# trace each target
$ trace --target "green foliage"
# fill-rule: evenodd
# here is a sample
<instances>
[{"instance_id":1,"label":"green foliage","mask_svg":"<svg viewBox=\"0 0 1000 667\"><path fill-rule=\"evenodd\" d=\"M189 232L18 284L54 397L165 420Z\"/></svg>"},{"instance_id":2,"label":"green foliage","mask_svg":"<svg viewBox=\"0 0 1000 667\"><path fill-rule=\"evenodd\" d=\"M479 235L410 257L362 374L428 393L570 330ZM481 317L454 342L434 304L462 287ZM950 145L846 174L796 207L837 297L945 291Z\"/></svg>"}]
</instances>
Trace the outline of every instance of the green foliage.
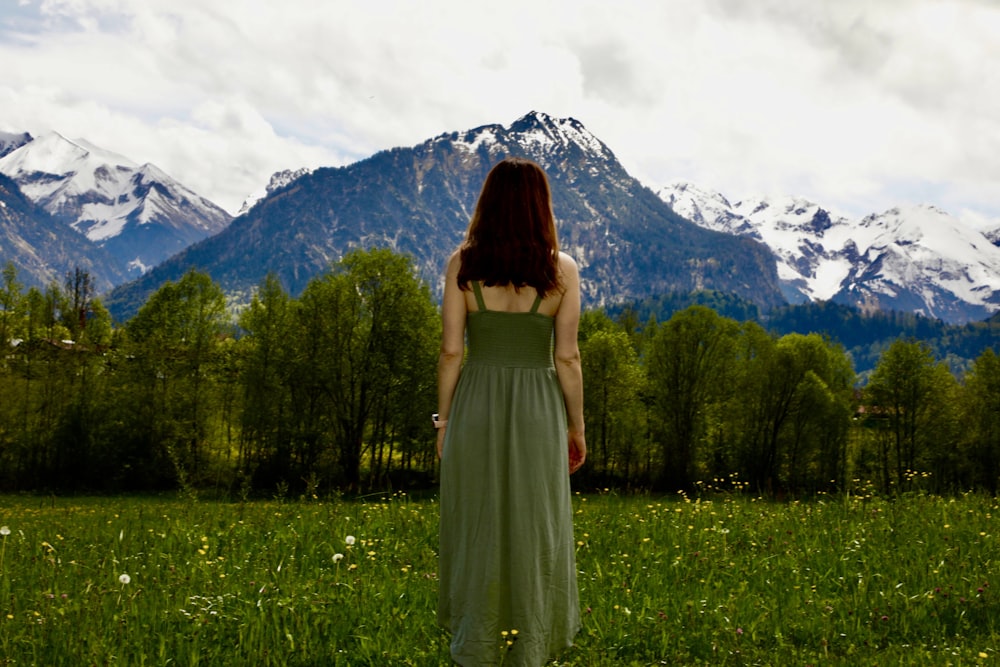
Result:
<instances>
[{"instance_id":1,"label":"green foliage","mask_svg":"<svg viewBox=\"0 0 1000 667\"><path fill-rule=\"evenodd\" d=\"M1000 359L992 350L988 350L975 361L966 379L959 398L963 420L969 427L964 444L968 451L968 463L971 468L971 484L987 489L991 494L996 494L1000 472Z\"/></svg>"},{"instance_id":2,"label":"green foliage","mask_svg":"<svg viewBox=\"0 0 1000 667\"><path fill-rule=\"evenodd\" d=\"M710 433L713 408L725 401L732 386L738 327L735 321L722 317L705 306L693 306L675 315L657 330L651 342L647 357L647 369L651 405L654 409L651 428L662 449L661 489L688 489L697 477L697 460L700 444Z\"/></svg>"},{"instance_id":3,"label":"green foliage","mask_svg":"<svg viewBox=\"0 0 1000 667\"><path fill-rule=\"evenodd\" d=\"M193 475L204 473L210 460L207 449L213 438L222 338L227 329L225 296L207 275L191 270L177 283L167 283L157 291L128 324L121 351L125 354L124 369L118 376L125 381L115 405L124 410L115 421L122 425L121 440L127 444L126 462L132 469L132 479L143 480L137 488L160 487L176 479L184 484Z\"/></svg>"},{"instance_id":4,"label":"green foliage","mask_svg":"<svg viewBox=\"0 0 1000 667\"><path fill-rule=\"evenodd\" d=\"M23 292L13 267L5 269L0 286L0 332L6 339L0 370L0 489L15 490L105 491L179 489L187 496L311 495L333 490L433 487L437 463L428 416L434 405L440 321L429 291L408 257L385 250L355 250L307 284L299 298L290 297L274 274L264 279L233 327L223 292L207 275L194 271L160 288L125 326L114 328L100 301L89 296L88 277L76 271L63 284ZM625 307L613 318L600 309L583 313L580 328L586 424L590 449L587 466L572 479L578 489L691 490L734 477L759 493L805 495L848 488L854 478L873 479L882 493L904 493L918 476L937 493L975 488L995 491L1000 474L998 362L990 349L971 362L960 384L950 359L941 359L928 342L899 339L880 352L866 389L858 391L852 353L827 334L773 333L751 319L740 321L694 304L659 322L650 312ZM812 311L837 319L844 309L827 305Z\"/></svg>"},{"instance_id":5,"label":"green foliage","mask_svg":"<svg viewBox=\"0 0 1000 667\"><path fill-rule=\"evenodd\" d=\"M399 493L359 500L223 503L129 498L125 499L0 497L0 655L11 664L66 665L108 664L422 666L449 664L448 635L436 625L438 504ZM944 498L915 491L891 500L860 487L848 494L782 504L739 493L684 497L577 495L573 501L582 627L574 643L552 664L567 667L642 667L660 664L711 665L977 665L997 659L1000 625L995 612L995 564L1000 558L1000 507L994 497L975 494ZM507 650L504 636L496 637L498 658Z\"/></svg>"},{"instance_id":6,"label":"green foliage","mask_svg":"<svg viewBox=\"0 0 1000 667\"><path fill-rule=\"evenodd\" d=\"M16 267L9 261L5 266L2 273L2 284L0 284L0 349L5 350L9 348L13 339L18 338L22 326L20 320L23 315L22 295L23 287L17 278Z\"/></svg>"},{"instance_id":7,"label":"green foliage","mask_svg":"<svg viewBox=\"0 0 1000 667\"><path fill-rule=\"evenodd\" d=\"M650 458L642 455L644 436L644 414L645 379L637 361L637 354L628 334L602 315L588 314L584 318L580 345L585 392L584 407L586 430L589 435L589 457L597 465L578 473L585 482L599 487L635 484L649 486L652 474Z\"/></svg>"},{"instance_id":8,"label":"green foliage","mask_svg":"<svg viewBox=\"0 0 1000 667\"><path fill-rule=\"evenodd\" d=\"M832 480L844 480L845 453L851 414L854 374L849 360L840 347L831 345L817 334L789 334L775 341L753 322L744 326L742 370L737 381L736 399L729 402L729 409L735 417L736 455L740 463L736 469L741 471L752 488L771 490L784 487L807 489L828 488Z\"/></svg>"},{"instance_id":9,"label":"green foliage","mask_svg":"<svg viewBox=\"0 0 1000 667\"><path fill-rule=\"evenodd\" d=\"M909 471L924 470L935 448L950 450L957 445L948 434L949 420L942 408L955 405L953 397L957 389L957 382L944 366L936 363L927 345L913 341L901 341L894 342L882 357L865 390L864 401L869 410L867 421L871 428L881 432L877 438L879 449L878 463L883 489L893 483L902 487Z\"/></svg>"},{"instance_id":10,"label":"green foliage","mask_svg":"<svg viewBox=\"0 0 1000 667\"><path fill-rule=\"evenodd\" d=\"M427 289L417 279L407 258L382 250L349 253L330 274L310 281L292 312L288 337L293 353L287 363L288 403L292 444L268 470L279 475L296 472L299 479L320 465L319 475L334 484L357 488L361 483L361 464L368 445L376 469L371 473L379 477L384 460L394 458L393 446L401 446L406 468L413 463L414 445L419 439L427 418L418 421L412 400L420 398L425 406L433 404L434 362L440 327Z\"/></svg>"}]
</instances>

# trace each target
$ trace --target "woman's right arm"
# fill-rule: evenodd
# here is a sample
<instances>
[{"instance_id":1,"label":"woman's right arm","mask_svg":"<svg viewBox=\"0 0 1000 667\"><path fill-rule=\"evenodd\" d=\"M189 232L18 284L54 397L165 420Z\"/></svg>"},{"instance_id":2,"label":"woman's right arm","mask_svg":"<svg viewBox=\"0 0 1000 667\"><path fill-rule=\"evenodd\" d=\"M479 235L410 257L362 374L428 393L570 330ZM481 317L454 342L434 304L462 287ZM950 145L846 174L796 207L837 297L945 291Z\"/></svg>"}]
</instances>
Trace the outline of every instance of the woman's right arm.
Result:
<instances>
[{"instance_id":1,"label":"woman's right arm","mask_svg":"<svg viewBox=\"0 0 1000 667\"><path fill-rule=\"evenodd\" d=\"M578 334L581 306L579 271L575 261L567 255L560 253L561 286L564 291L555 319L555 364L566 407L570 469L571 474L582 466L586 457L586 448L583 406L583 385L581 360L578 342Z\"/></svg>"},{"instance_id":2,"label":"woman's right arm","mask_svg":"<svg viewBox=\"0 0 1000 667\"><path fill-rule=\"evenodd\" d=\"M461 262L460 254L456 251L449 259L445 276L444 295L442 305L442 339L438 365L438 410L439 420L448 420L451 404L460 373L464 352L464 338L467 306L464 295L458 285L457 277ZM446 426L437 431L437 451L439 458L442 454Z\"/></svg>"}]
</instances>

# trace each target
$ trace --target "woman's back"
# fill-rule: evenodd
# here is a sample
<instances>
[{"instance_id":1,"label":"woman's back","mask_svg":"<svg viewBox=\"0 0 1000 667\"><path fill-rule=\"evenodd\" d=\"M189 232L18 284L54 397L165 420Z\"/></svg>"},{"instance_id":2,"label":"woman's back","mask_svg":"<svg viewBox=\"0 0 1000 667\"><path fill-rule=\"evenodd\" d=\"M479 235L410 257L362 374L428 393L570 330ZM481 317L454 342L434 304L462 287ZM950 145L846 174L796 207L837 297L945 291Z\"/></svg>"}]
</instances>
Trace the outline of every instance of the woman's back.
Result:
<instances>
[{"instance_id":1,"label":"woman's back","mask_svg":"<svg viewBox=\"0 0 1000 667\"><path fill-rule=\"evenodd\" d=\"M500 312L523 313L531 310L537 297L537 291L530 287L523 287L517 290L510 286L491 286L481 285L480 290L487 310ZM554 292L541 300L536 311L544 315L554 316L557 312L562 299L562 293ZM466 293L466 302L468 311L473 312L479 309L474 292L470 289Z\"/></svg>"},{"instance_id":2,"label":"woman's back","mask_svg":"<svg viewBox=\"0 0 1000 667\"><path fill-rule=\"evenodd\" d=\"M489 308L485 302L485 295L476 282L473 290L478 309L469 311L467 328L469 345L468 364L482 364L511 367L553 369L552 345L553 317L537 312L541 304L537 297L530 305L528 310L504 311Z\"/></svg>"}]
</instances>

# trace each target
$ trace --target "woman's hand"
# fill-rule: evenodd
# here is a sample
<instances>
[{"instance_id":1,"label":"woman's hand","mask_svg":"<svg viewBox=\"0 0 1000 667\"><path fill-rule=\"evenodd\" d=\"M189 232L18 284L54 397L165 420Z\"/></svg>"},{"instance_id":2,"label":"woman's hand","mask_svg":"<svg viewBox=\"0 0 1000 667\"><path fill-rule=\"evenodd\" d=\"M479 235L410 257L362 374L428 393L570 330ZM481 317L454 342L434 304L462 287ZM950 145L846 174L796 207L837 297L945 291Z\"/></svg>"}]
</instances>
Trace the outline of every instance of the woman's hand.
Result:
<instances>
[{"instance_id":1,"label":"woman's hand","mask_svg":"<svg viewBox=\"0 0 1000 667\"><path fill-rule=\"evenodd\" d=\"M443 452L443 446L446 427L437 428L437 445L436 443L438 459L441 459Z\"/></svg>"},{"instance_id":2,"label":"woman's hand","mask_svg":"<svg viewBox=\"0 0 1000 667\"><path fill-rule=\"evenodd\" d=\"M572 474L579 470L583 465L586 459L586 444L584 432L569 431L568 436L569 466L569 473Z\"/></svg>"}]
</instances>

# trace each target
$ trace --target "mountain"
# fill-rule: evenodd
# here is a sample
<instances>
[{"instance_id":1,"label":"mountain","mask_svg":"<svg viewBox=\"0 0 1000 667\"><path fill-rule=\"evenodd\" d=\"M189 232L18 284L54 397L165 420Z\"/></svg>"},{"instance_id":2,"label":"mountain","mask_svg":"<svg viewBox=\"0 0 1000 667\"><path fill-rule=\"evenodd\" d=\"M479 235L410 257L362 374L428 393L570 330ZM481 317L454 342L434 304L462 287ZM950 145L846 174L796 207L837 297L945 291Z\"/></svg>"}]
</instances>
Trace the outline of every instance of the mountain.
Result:
<instances>
[{"instance_id":1,"label":"mountain","mask_svg":"<svg viewBox=\"0 0 1000 667\"><path fill-rule=\"evenodd\" d=\"M869 310L894 310L912 312L954 323L985 319L1000 308L1000 250L985 235L935 207L923 205L895 208L857 220L837 215L810 201L792 197L755 198L731 203L721 194L679 181L660 189L657 194L677 212L703 227L761 241L773 251L785 299L793 303L828 300Z\"/></svg>"},{"instance_id":2,"label":"mountain","mask_svg":"<svg viewBox=\"0 0 1000 667\"><path fill-rule=\"evenodd\" d=\"M28 132L16 133L4 132L0 131L0 159L9 153L19 148L32 140L32 136Z\"/></svg>"},{"instance_id":3,"label":"mountain","mask_svg":"<svg viewBox=\"0 0 1000 667\"><path fill-rule=\"evenodd\" d=\"M106 302L114 316L128 317L166 280L177 280L191 267L207 272L238 303L244 303L269 271L275 273L289 292L296 295L314 277L352 248L380 246L411 255L422 278L439 294L445 261L463 238L482 183L493 165L508 154L537 160L550 177L561 246L579 261L586 308L661 292L709 289L739 294L766 308L782 303L774 261L766 247L752 240L705 230L684 219L624 170L610 149L575 119L559 119L533 111L506 127L498 124L443 134L413 147L388 149L347 167L318 169L274 190L221 232L184 250L133 282L116 290Z\"/></svg>"},{"instance_id":4,"label":"mountain","mask_svg":"<svg viewBox=\"0 0 1000 667\"><path fill-rule=\"evenodd\" d=\"M54 281L61 285L67 274L79 267L90 274L95 290L103 292L124 281L124 273L106 251L57 220L27 197L12 179L0 173L0 265L5 266L9 262L16 266L18 281L29 287L43 288Z\"/></svg>"},{"instance_id":5,"label":"mountain","mask_svg":"<svg viewBox=\"0 0 1000 667\"><path fill-rule=\"evenodd\" d=\"M24 143L0 158L0 172L12 178L26 195L60 221L76 230L104 249L125 268L129 277L134 277L186 247L223 229L232 220L228 213L185 187L151 164L139 165L126 158L102 149L82 140L71 141L53 132Z\"/></svg>"}]
</instances>

